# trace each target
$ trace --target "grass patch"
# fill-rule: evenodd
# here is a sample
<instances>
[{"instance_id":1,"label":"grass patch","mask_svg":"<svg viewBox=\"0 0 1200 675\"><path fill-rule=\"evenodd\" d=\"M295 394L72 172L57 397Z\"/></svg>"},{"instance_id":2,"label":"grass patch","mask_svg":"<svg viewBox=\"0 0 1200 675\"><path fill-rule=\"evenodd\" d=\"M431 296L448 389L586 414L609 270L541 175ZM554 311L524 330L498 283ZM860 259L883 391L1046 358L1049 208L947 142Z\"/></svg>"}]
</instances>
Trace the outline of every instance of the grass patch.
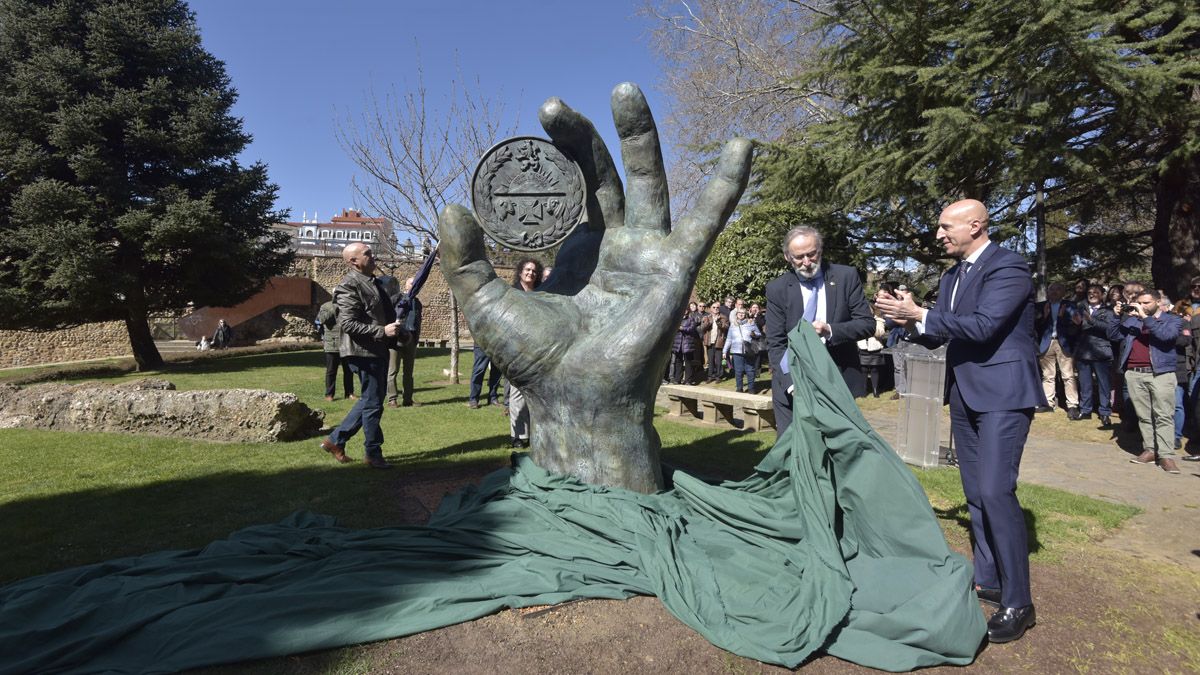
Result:
<instances>
[{"instance_id":1,"label":"grass patch","mask_svg":"<svg viewBox=\"0 0 1200 675\"><path fill-rule=\"evenodd\" d=\"M340 467L318 448L316 439L290 443L226 444L122 434L0 430L0 538L7 546L0 560L0 583L86 563L158 550L198 547L251 524L277 521L298 508L334 515L346 526L360 528L393 525L400 517L400 486L415 469L462 466L483 467L502 466L509 460L508 420L499 407L466 408L468 384L446 385L442 369L448 366L448 349L419 349L414 376L419 407L384 411L385 457L399 465L395 472L375 472L358 463ZM167 378L181 390L250 387L295 393L312 406L325 410L327 423L339 422L353 402L323 400L323 354L317 350L265 353L231 353L169 364L160 372L59 373L68 380L97 379L120 381L150 376ZM775 442L774 433L722 430L668 420L660 413L655 422L662 440L664 462L711 479L744 478ZM1138 511L1038 486L1022 485L1021 497L1036 534L1035 559L1055 559L1055 551L1092 541ZM916 472L953 541L965 539L966 510L955 470L931 470ZM346 448L352 456L362 457L361 435ZM469 356L459 366L469 373Z\"/></svg>"},{"instance_id":2,"label":"grass patch","mask_svg":"<svg viewBox=\"0 0 1200 675\"><path fill-rule=\"evenodd\" d=\"M1029 533L1031 559L1038 562L1059 562L1066 551L1083 544L1099 540L1142 510L1137 507L1103 501L1053 488L1027 483L1019 483L1018 493ZM951 542L966 546L969 539L969 518L958 470L948 468L914 469L914 473L924 489Z\"/></svg>"}]
</instances>

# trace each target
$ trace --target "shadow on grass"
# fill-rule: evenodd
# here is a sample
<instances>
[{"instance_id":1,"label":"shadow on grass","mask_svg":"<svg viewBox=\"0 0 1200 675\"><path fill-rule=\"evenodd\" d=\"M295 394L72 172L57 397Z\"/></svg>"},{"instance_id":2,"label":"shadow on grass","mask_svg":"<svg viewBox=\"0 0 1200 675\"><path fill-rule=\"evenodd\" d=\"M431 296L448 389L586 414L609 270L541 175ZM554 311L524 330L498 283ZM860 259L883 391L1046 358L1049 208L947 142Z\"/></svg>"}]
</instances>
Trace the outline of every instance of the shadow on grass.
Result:
<instances>
[{"instance_id":1,"label":"shadow on grass","mask_svg":"<svg viewBox=\"0 0 1200 675\"><path fill-rule=\"evenodd\" d=\"M300 509L336 516L341 524L350 528L384 527L414 523L412 487L420 483L425 470L412 464L420 458L401 457L396 470L378 472L359 462L265 471L225 471L180 479L170 479L129 487L105 487L44 496L35 496L0 504L0 539L5 545L5 555L0 558L0 584L55 570L160 550L200 547L247 526L275 522ZM465 486L504 464L490 458L432 471L439 479L461 478ZM462 446L484 446L496 438L448 447L442 452L451 452ZM437 504L422 507L427 511Z\"/></svg>"},{"instance_id":2,"label":"shadow on grass","mask_svg":"<svg viewBox=\"0 0 1200 675\"><path fill-rule=\"evenodd\" d=\"M687 443L662 449L662 462L665 469L682 470L703 481L714 484L726 480L738 480L748 477L765 454L759 439L740 430L728 430Z\"/></svg>"},{"instance_id":3,"label":"shadow on grass","mask_svg":"<svg viewBox=\"0 0 1200 675\"><path fill-rule=\"evenodd\" d=\"M966 503L960 503L950 508L933 508L934 513L939 520L951 521L965 533L969 536L973 547L974 537L971 529L969 512ZM1038 537L1037 518L1036 514L1028 508L1022 508L1023 516L1026 528L1029 553L1033 554L1042 550L1042 545Z\"/></svg>"},{"instance_id":4,"label":"shadow on grass","mask_svg":"<svg viewBox=\"0 0 1200 675\"><path fill-rule=\"evenodd\" d=\"M507 446L510 441L509 437L502 435L495 435L481 438L473 439L433 450L414 453L408 452L393 458L388 456L388 460L399 463L400 467L410 466L416 468L424 468L429 462L436 462L440 467L445 465L441 460L474 453L490 451Z\"/></svg>"}]
</instances>

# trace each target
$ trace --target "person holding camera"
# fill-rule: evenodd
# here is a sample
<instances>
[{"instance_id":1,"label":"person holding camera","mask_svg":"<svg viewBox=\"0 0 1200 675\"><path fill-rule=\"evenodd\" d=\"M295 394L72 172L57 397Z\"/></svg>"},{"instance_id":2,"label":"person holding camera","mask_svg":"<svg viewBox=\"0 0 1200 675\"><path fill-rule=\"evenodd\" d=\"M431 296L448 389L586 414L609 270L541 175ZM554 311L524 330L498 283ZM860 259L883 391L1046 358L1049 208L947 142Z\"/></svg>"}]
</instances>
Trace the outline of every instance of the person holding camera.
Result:
<instances>
[{"instance_id":1,"label":"person holding camera","mask_svg":"<svg viewBox=\"0 0 1200 675\"><path fill-rule=\"evenodd\" d=\"M389 350L398 342L405 342L411 337L396 320L395 304L398 297L389 294L380 279L375 276L376 263L370 246L356 241L343 248L343 258L350 269L333 292L341 331L340 355L360 380L361 396L343 420L320 445L340 463L347 463L353 460L345 454L345 443L361 429L364 433L364 459L370 467L378 469L393 468L382 456L383 433L379 425L383 413Z\"/></svg>"},{"instance_id":2,"label":"person holding camera","mask_svg":"<svg viewBox=\"0 0 1200 675\"><path fill-rule=\"evenodd\" d=\"M1076 420L1090 420L1093 410L1097 412L1101 424L1106 427L1111 425L1110 377L1113 358L1112 342L1108 338L1109 329L1117 320L1116 315L1104 302L1104 287L1093 283L1086 291L1086 302L1077 308L1072 318L1079 331L1075 352L1076 369L1079 386L1079 413Z\"/></svg>"},{"instance_id":3,"label":"person holding camera","mask_svg":"<svg viewBox=\"0 0 1200 675\"><path fill-rule=\"evenodd\" d=\"M1131 305L1133 310L1110 328L1109 338L1120 341L1119 362L1122 366L1130 400L1137 415L1144 451L1129 461L1139 464L1156 464L1169 473L1178 474L1179 470L1174 460L1174 420L1176 377L1176 341L1183 327L1183 320L1176 315L1164 312L1159 302L1161 297L1157 291L1143 290Z\"/></svg>"}]
</instances>

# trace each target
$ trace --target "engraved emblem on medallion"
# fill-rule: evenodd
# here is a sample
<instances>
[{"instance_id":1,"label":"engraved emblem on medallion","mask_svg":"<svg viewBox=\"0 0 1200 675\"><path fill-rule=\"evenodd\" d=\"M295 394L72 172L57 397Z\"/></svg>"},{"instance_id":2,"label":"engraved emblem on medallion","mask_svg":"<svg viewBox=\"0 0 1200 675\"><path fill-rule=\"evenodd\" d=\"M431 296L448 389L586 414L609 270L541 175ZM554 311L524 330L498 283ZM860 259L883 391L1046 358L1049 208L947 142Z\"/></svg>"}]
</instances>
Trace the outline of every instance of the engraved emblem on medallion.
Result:
<instances>
[{"instance_id":1,"label":"engraved emblem on medallion","mask_svg":"<svg viewBox=\"0 0 1200 675\"><path fill-rule=\"evenodd\" d=\"M534 137L515 137L503 141L492 147L478 163L472 181L472 198L475 211L484 230L501 245L520 251L544 250L561 242L581 221L584 210L584 181L580 168L548 140Z\"/></svg>"}]
</instances>

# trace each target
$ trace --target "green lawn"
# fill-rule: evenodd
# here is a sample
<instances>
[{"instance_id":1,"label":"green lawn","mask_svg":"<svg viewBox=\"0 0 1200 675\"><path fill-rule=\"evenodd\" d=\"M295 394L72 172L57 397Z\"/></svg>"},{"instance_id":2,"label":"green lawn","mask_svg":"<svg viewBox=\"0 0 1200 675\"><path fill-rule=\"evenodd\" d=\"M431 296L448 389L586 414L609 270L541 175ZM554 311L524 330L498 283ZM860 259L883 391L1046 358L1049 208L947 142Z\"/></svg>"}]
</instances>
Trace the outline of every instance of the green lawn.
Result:
<instances>
[{"instance_id":1,"label":"green lawn","mask_svg":"<svg viewBox=\"0 0 1200 675\"><path fill-rule=\"evenodd\" d=\"M245 525L279 520L296 509L306 509L335 515L348 527L370 527L394 524L401 513L397 495L407 476L420 469L458 465L502 466L508 461L508 421L499 407L466 408L467 384L447 385L441 369L448 367L448 350L420 350L415 376L417 408L387 409L384 416L385 456L399 467L390 473L371 470L360 463L340 466L317 447L317 440L271 444L225 444L117 434L0 430L0 539L7 545L0 561L0 583L66 567L155 550L198 547ZM250 387L293 392L313 406L326 410L328 424L337 423L352 404L347 400L323 401L323 355L319 350L233 356L172 365L162 373L112 374L107 381L164 376L181 389ZM774 432L723 431L662 418L655 420L664 445L663 461L703 476L739 478L747 474L774 442ZM1136 510L1050 489L1022 486L1022 498L1036 529L1036 555L1052 558L1055 551L1087 541L1116 526ZM965 539L965 509L955 470L917 472L952 541ZM349 455L362 457L361 435L348 444ZM459 367L466 374L472 363L468 354Z\"/></svg>"}]
</instances>

